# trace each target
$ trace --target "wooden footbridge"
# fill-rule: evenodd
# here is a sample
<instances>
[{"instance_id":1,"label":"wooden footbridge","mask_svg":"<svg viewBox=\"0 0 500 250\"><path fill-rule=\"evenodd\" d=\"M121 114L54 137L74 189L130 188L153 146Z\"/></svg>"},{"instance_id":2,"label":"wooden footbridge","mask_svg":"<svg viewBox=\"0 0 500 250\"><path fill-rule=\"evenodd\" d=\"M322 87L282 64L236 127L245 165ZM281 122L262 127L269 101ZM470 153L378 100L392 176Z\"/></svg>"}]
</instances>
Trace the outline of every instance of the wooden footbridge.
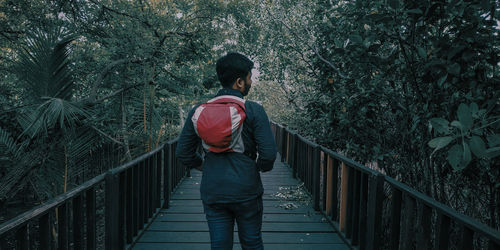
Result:
<instances>
[{"instance_id":1,"label":"wooden footbridge","mask_svg":"<svg viewBox=\"0 0 500 250\"><path fill-rule=\"evenodd\" d=\"M280 154L273 171L261 174L264 185L264 214L262 231L265 249L495 249L500 249L500 232L486 226L441 204L403 184L310 141L280 125L271 123ZM0 225L0 249L210 249L210 239L199 194L200 172L186 170L174 157L177 142L173 140L146 154L94 178L72 190L55 198ZM235 228L235 250L240 248Z\"/></svg>"}]
</instances>

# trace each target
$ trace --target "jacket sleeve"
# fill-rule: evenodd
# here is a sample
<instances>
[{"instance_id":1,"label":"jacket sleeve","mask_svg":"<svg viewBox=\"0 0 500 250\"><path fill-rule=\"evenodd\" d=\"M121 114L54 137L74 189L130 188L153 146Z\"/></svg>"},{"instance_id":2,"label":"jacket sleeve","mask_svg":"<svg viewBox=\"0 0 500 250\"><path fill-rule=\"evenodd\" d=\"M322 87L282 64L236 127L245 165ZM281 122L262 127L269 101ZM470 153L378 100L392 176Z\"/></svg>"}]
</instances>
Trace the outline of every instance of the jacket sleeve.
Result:
<instances>
[{"instance_id":1,"label":"jacket sleeve","mask_svg":"<svg viewBox=\"0 0 500 250\"><path fill-rule=\"evenodd\" d=\"M176 152L176 156L182 164L189 168L193 168L201 166L203 161L201 155L196 152L201 142L201 140L195 132L192 120L192 115L194 114L195 108L193 108L188 114L188 115L181 133L179 137Z\"/></svg>"},{"instance_id":2,"label":"jacket sleeve","mask_svg":"<svg viewBox=\"0 0 500 250\"><path fill-rule=\"evenodd\" d=\"M273 136L268 117L264 109L261 105L257 104L256 106L255 123L255 127L254 134L257 148L258 156L256 164L257 167L260 171L265 172L272 170L277 153L277 147Z\"/></svg>"}]
</instances>

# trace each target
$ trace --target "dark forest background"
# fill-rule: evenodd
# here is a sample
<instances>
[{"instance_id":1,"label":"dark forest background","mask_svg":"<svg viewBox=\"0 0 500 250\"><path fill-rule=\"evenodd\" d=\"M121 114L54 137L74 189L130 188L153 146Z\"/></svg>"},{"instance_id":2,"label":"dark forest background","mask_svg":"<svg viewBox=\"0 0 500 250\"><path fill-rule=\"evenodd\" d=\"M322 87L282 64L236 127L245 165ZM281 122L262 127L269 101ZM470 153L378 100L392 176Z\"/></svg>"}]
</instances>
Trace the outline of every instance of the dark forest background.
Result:
<instances>
[{"instance_id":1,"label":"dark forest background","mask_svg":"<svg viewBox=\"0 0 500 250\"><path fill-rule=\"evenodd\" d=\"M187 112L193 105L212 96L219 87L215 73L215 60L229 51L240 51L256 62L256 79L249 98L261 102L272 119L330 148L377 169L455 209L500 230L500 86L499 1L432 0L420 1L381 0L377 1L275 0L239 1L200 0L162 1L60 0L12 1L0 0L0 195L1 219L68 190L89 178L140 155L177 136Z\"/></svg>"}]
</instances>

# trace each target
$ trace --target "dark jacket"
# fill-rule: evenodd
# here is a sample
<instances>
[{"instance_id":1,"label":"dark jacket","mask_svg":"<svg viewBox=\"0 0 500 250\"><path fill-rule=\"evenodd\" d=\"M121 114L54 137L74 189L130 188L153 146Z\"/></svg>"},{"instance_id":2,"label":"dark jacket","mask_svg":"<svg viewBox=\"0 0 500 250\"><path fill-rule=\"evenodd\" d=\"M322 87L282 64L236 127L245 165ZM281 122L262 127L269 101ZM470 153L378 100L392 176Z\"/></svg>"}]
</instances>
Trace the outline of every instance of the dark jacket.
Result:
<instances>
[{"instance_id":1,"label":"dark jacket","mask_svg":"<svg viewBox=\"0 0 500 250\"><path fill-rule=\"evenodd\" d=\"M203 164L203 169L202 180L200 189L201 195L201 199L207 204L241 202L257 198L263 194L263 188L259 171L265 172L272 169L276 157L277 149L266 112L260 104L250 101L245 101L246 117L243 126L242 135L245 148L245 153L228 152L224 153L217 153L207 152L204 156L204 161L197 150L200 145L201 140L196 133L191 119L196 107L192 109L189 113L179 139L176 154L181 163L185 165L189 168L197 167ZM239 91L231 89L221 89L217 95L232 95L244 98Z\"/></svg>"}]
</instances>

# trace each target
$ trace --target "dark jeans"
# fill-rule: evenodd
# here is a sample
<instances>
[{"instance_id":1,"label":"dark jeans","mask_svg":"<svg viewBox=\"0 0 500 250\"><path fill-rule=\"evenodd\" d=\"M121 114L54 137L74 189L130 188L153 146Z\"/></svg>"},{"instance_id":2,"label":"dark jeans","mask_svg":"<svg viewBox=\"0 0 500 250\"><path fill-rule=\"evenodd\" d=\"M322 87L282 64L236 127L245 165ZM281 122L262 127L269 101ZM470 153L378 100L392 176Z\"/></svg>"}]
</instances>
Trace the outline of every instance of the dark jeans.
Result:
<instances>
[{"instance_id":1,"label":"dark jeans","mask_svg":"<svg viewBox=\"0 0 500 250\"><path fill-rule=\"evenodd\" d=\"M259 198L239 203L204 204L204 208L210 232L211 246L212 249L232 249L233 243L234 223L236 219L238 229L238 235L242 249L263 249L263 245L261 233L262 219L263 212L262 197Z\"/></svg>"}]
</instances>

